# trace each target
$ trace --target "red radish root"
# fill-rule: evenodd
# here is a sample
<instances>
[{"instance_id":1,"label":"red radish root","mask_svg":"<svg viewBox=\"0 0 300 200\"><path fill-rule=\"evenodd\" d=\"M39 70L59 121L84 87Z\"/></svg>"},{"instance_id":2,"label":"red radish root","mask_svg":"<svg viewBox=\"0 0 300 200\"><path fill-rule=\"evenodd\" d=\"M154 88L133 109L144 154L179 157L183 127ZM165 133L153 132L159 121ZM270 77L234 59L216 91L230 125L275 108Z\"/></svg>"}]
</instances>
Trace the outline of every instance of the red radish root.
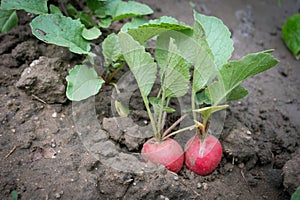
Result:
<instances>
[{"instance_id":1,"label":"red radish root","mask_svg":"<svg viewBox=\"0 0 300 200\"><path fill-rule=\"evenodd\" d=\"M184 153L182 148L179 143L174 140L169 138L163 141L158 142L153 138L149 140L143 145L142 152L142 156L145 161L149 161L157 165L160 164L164 166L169 170L176 173L179 172L183 165L184 159Z\"/></svg>"},{"instance_id":2,"label":"red radish root","mask_svg":"<svg viewBox=\"0 0 300 200\"><path fill-rule=\"evenodd\" d=\"M207 136L204 140L200 140L199 136L197 134L194 136L186 143L185 148L185 163L188 168L197 174L202 175L207 175L214 171L220 162L222 157L222 148L221 144L217 138L212 135L207 135Z\"/></svg>"}]
</instances>

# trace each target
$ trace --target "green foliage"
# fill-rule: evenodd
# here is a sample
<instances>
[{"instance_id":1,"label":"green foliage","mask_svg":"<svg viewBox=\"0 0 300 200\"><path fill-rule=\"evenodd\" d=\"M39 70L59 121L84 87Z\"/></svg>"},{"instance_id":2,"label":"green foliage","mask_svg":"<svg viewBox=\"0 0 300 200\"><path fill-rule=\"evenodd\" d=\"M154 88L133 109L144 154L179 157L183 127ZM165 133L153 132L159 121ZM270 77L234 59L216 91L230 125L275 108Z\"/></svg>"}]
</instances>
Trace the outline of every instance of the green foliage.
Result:
<instances>
[{"instance_id":1,"label":"green foliage","mask_svg":"<svg viewBox=\"0 0 300 200\"><path fill-rule=\"evenodd\" d=\"M238 94L232 94L233 90L235 92L243 91L243 95L239 96L241 97L245 96L246 92L240 85L241 82L250 77L257 74L262 72L276 65L279 61L273 57L269 54L271 51L262 52L250 54L241 59L241 60L229 62L222 67L219 72L219 80L215 82L208 86L207 90L213 103L215 105L226 101L226 98L231 97L229 98L234 99L233 95L234 96Z\"/></svg>"},{"instance_id":2,"label":"green foliage","mask_svg":"<svg viewBox=\"0 0 300 200\"><path fill-rule=\"evenodd\" d=\"M176 19L169 17L164 16L160 18L155 20L151 20L147 23L141 25L135 28L129 28L127 31L133 38L143 44L148 40L154 37L155 36L171 30L178 31L192 31L192 28L184 24L179 22Z\"/></svg>"},{"instance_id":3,"label":"green foliage","mask_svg":"<svg viewBox=\"0 0 300 200\"><path fill-rule=\"evenodd\" d=\"M182 96L186 94L189 88L189 78L190 80L189 66L187 62L180 56L180 53L177 47L174 43L174 39L171 38L169 45L168 53L166 57L160 64L160 72L162 88L165 93L165 97L178 97Z\"/></svg>"},{"instance_id":4,"label":"green foliage","mask_svg":"<svg viewBox=\"0 0 300 200\"><path fill-rule=\"evenodd\" d=\"M69 48L69 50L75 53L82 54L88 54L90 50L90 46L89 42L82 37L82 33L84 26L80 21L71 19L71 18L56 14L48 14L46 15L41 15L35 18L30 24L33 34L39 39L47 43L65 47Z\"/></svg>"},{"instance_id":5,"label":"green foliage","mask_svg":"<svg viewBox=\"0 0 300 200\"><path fill-rule=\"evenodd\" d=\"M1 9L8 10L24 10L27 12L29 12L35 14L43 14L48 13L47 2L47 0L2 0L1 3Z\"/></svg>"},{"instance_id":6,"label":"green foliage","mask_svg":"<svg viewBox=\"0 0 300 200\"><path fill-rule=\"evenodd\" d=\"M153 10L148 6L144 4L138 3L140 2L129 1L127 2L121 1L116 7L113 13L113 20L119 20L125 18L140 16L145 15L152 14L153 12Z\"/></svg>"},{"instance_id":7,"label":"green foliage","mask_svg":"<svg viewBox=\"0 0 300 200\"><path fill-rule=\"evenodd\" d=\"M70 70L69 74L66 78L67 82L68 82L66 94L68 98L69 99L73 101L79 101L87 98L98 93L104 82L102 78L98 76L96 71L92 68L89 67L85 65L77 65L72 69Z\"/></svg>"},{"instance_id":8,"label":"green foliage","mask_svg":"<svg viewBox=\"0 0 300 200\"><path fill-rule=\"evenodd\" d=\"M202 114L203 125L200 122L202 131L205 134L210 116L215 112L225 109L229 106L218 104L242 98L248 94L248 91L240 85L245 79L269 69L277 64L278 60L271 56L271 50L247 55L239 61L228 61L233 51L233 42L230 37L230 33L228 29L221 20L214 17L203 16L196 12L194 14L194 27L192 28L179 22L175 18L165 17L147 22L143 20L133 20L127 24L119 35L119 41L122 53L131 71L135 77L149 115L155 136L158 141L163 138L170 137L161 133L164 123L165 113L174 112L174 109L168 107L171 98L178 97L185 95L189 89L189 83L192 82L192 101L191 101L194 120L197 120L196 113ZM150 54L145 52L143 45L156 36L155 60L159 67L159 79L161 83L157 96L148 98L150 92L156 79L156 65ZM153 117L149 106L149 102L152 106L156 117ZM199 127L198 121L195 126L184 128L183 129ZM198 104L204 108L195 109L196 104ZM193 72L192 79L189 72Z\"/></svg>"},{"instance_id":9,"label":"green foliage","mask_svg":"<svg viewBox=\"0 0 300 200\"><path fill-rule=\"evenodd\" d=\"M122 26L121 31L126 32L128 32L126 31L130 28L137 28L137 27L142 25L148 23L149 21L143 18L140 18L136 17L138 18L134 18L129 22L128 22Z\"/></svg>"},{"instance_id":10,"label":"green foliage","mask_svg":"<svg viewBox=\"0 0 300 200\"><path fill-rule=\"evenodd\" d=\"M50 8L50 13L53 14L58 14L63 15L60 9L56 6L52 4L48 7Z\"/></svg>"},{"instance_id":11,"label":"green foliage","mask_svg":"<svg viewBox=\"0 0 300 200\"><path fill-rule=\"evenodd\" d=\"M18 194L16 190L13 190L12 193L12 199L14 200L18 200Z\"/></svg>"},{"instance_id":12,"label":"green foliage","mask_svg":"<svg viewBox=\"0 0 300 200\"><path fill-rule=\"evenodd\" d=\"M69 15L76 19L78 19L87 27L91 27L95 25L95 22L93 21L91 16L87 13L82 11L78 11L72 4L67 4L67 7L66 8Z\"/></svg>"},{"instance_id":13,"label":"green foliage","mask_svg":"<svg viewBox=\"0 0 300 200\"><path fill-rule=\"evenodd\" d=\"M119 42L119 38L115 33L111 33L113 34L108 35L104 40L102 44L103 54L107 60L109 66L112 63L117 61L121 55L121 50Z\"/></svg>"},{"instance_id":14,"label":"green foliage","mask_svg":"<svg viewBox=\"0 0 300 200\"><path fill-rule=\"evenodd\" d=\"M206 107L199 109L194 110L193 112L197 112L203 115L203 116L207 116L208 117L212 115L210 114L212 114L219 111L223 110L229 107L229 105L222 105L218 106L212 106Z\"/></svg>"},{"instance_id":15,"label":"green foliage","mask_svg":"<svg viewBox=\"0 0 300 200\"><path fill-rule=\"evenodd\" d=\"M133 39L130 35L126 33L120 32L119 35L119 41L121 49L121 51L131 71L135 77L143 99L146 99L150 92L156 79L157 68L156 64L153 59L149 53L145 52L145 48Z\"/></svg>"},{"instance_id":16,"label":"green foliage","mask_svg":"<svg viewBox=\"0 0 300 200\"><path fill-rule=\"evenodd\" d=\"M18 24L18 18L16 12L17 11L11 10L6 10L0 9L0 32L6 33L12 29L12 28Z\"/></svg>"},{"instance_id":17,"label":"green foliage","mask_svg":"<svg viewBox=\"0 0 300 200\"><path fill-rule=\"evenodd\" d=\"M195 54L194 61L194 71L192 85L192 92L194 96L197 92L201 90L215 77L217 73L217 69L214 63L212 51L209 47L207 40L207 39L204 28L202 27L197 18L197 13L195 13L194 16L195 21L194 24L194 33L193 37L196 43L194 47Z\"/></svg>"},{"instance_id":18,"label":"green foliage","mask_svg":"<svg viewBox=\"0 0 300 200\"><path fill-rule=\"evenodd\" d=\"M82 32L82 35L84 39L88 40L92 40L96 39L102 34L99 28L95 27L93 27L89 29L84 28Z\"/></svg>"},{"instance_id":19,"label":"green foliage","mask_svg":"<svg viewBox=\"0 0 300 200\"><path fill-rule=\"evenodd\" d=\"M131 17L136 17L151 14L153 13L153 10L148 6L147 5L132 1L124 2L126 1L117 0L103 1L87 0L87 5L100 20L99 25L102 27L107 28L110 24L113 21Z\"/></svg>"},{"instance_id":20,"label":"green foliage","mask_svg":"<svg viewBox=\"0 0 300 200\"><path fill-rule=\"evenodd\" d=\"M300 185L296 190L291 197L291 200L300 200Z\"/></svg>"},{"instance_id":21,"label":"green foliage","mask_svg":"<svg viewBox=\"0 0 300 200\"><path fill-rule=\"evenodd\" d=\"M300 58L300 14L295 14L286 20L286 23L283 25L282 30L282 35L283 39L287 46L295 57L298 59Z\"/></svg>"},{"instance_id":22,"label":"green foliage","mask_svg":"<svg viewBox=\"0 0 300 200\"><path fill-rule=\"evenodd\" d=\"M214 57L214 61L215 65L219 68L221 68L223 64L227 63L228 59L230 58L233 51L233 42L231 38L231 34L229 30L223 23L221 20L215 17L202 15L195 12L194 15L195 21L197 21L203 27L208 45L211 50Z\"/></svg>"}]
</instances>

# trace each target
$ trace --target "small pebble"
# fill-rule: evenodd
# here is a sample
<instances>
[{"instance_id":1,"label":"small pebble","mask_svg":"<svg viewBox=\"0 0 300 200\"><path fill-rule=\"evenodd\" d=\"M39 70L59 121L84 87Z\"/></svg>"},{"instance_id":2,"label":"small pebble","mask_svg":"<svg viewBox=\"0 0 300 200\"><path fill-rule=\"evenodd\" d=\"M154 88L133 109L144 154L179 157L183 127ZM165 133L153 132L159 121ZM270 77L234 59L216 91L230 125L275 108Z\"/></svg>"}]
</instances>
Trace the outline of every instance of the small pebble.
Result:
<instances>
[{"instance_id":1,"label":"small pebble","mask_svg":"<svg viewBox=\"0 0 300 200\"><path fill-rule=\"evenodd\" d=\"M252 134L251 131L247 130L246 133L247 135L251 135Z\"/></svg>"},{"instance_id":2,"label":"small pebble","mask_svg":"<svg viewBox=\"0 0 300 200\"><path fill-rule=\"evenodd\" d=\"M174 176L174 180L178 181L177 180L180 178L178 176Z\"/></svg>"},{"instance_id":3,"label":"small pebble","mask_svg":"<svg viewBox=\"0 0 300 200\"><path fill-rule=\"evenodd\" d=\"M57 192L57 193L54 194L54 196L56 199L60 199L61 198L61 194Z\"/></svg>"},{"instance_id":4,"label":"small pebble","mask_svg":"<svg viewBox=\"0 0 300 200\"><path fill-rule=\"evenodd\" d=\"M199 190L202 186L201 183L197 183L197 187Z\"/></svg>"},{"instance_id":5,"label":"small pebble","mask_svg":"<svg viewBox=\"0 0 300 200\"><path fill-rule=\"evenodd\" d=\"M51 147L54 148L56 147L56 143L53 139L53 141L51 141Z\"/></svg>"},{"instance_id":6,"label":"small pebble","mask_svg":"<svg viewBox=\"0 0 300 200\"><path fill-rule=\"evenodd\" d=\"M208 184L206 183L202 183L203 189L206 190L208 189Z\"/></svg>"},{"instance_id":7,"label":"small pebble","mask_svg":"<svg viewBox=\"0 0 300 200\"><path fill-rule=\"evenodd\" d=\"M21 186L21 190L22 192L26 192L26 186L22 185Z\"/></svg>"},{"instance_id":8,"label":"small pebble","mask_svg":"<svg viewBox=\"0 0 300 200\"><path fill-rule=\"evenodd\" d=\"M241 170L242 169L245 167L244 163L239 163L238 166Z\"/></svg>"},{"instance_id":9,"label":"small pebble","mask_svg":"<svg viewBox=\"0 0 300 200\"><path fill-rule=\"evenodd\" d=\"M56 118L57 116L57 112L54 112L52 115L53 118Z\"/></svg>"},{"instance_id":10,"label":"small pebble","mask_svg":"<svg viewBox=\"0 0 300 200\"><path fill-rule=\"evenodd\" d=\"M165 200L169 200L169 198L164 196L165 195L160 195L160 199Z\"/></svg>"},{"instance_id":11,"label":"small pebble","mask_svg":"<svg viewBox=\"0 0 300 200\"><path fill-rule=\"evenodd\" d=\"M234 165L231 164L231 163L227 163L224 165L224 169L228 172L229 172L233 171Z\"/></svg>"},{"instance_id":12,"label":"small pebble","mask_svg":"<svg viewBox=\"0 0 300 200\"><path fill-rule=\"evenodd\" d=\"M11 130L14 134L16 131L15 129L11 129Z\"/></svg>"}]
</instances>

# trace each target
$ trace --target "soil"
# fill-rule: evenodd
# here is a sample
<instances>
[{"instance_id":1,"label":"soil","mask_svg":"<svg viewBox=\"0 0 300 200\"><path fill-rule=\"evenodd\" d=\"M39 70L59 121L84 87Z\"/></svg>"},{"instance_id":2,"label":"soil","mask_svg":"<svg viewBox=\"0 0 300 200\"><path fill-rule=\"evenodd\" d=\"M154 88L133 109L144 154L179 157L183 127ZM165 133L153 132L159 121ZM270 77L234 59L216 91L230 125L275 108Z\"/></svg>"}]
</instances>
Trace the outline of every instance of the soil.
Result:
<instances>
[{"instance_id":1,"label":"soil","mask_svg":"<svg viewBox=\"0 0 300 200\"><path fill-rule=\"evenodd\" d=\"M300 128L300 104L299 100L300 74L299 62L293 57L284 44L281 37L281 27L287 17L300 11L300 0L283 1L282 6L278 6L277 1L265 0L246 1L238 0L182 1L143 1L156 11L152 18L164 15L172 16L192 26L193 20L193 4L196 11L221 18L231 31L235 49L232 59L238 59L249 53L269 49L275 49L273 55L281 61L275 68L247 80L243 85L249 90L249 94L245 99L230 104L220 139L224 150L222 160L216 171L207 176L198 176L184 167L177 175L162 168L143 162L139 153L142 145L151 135L151 129L142 104L134 87L130 87L132 91L122 91L123 97L117 96L111 86L105 85L99 94L81 102L71 102L66 99L65 94L67 71L81 62L82 57L73 54L64 48L42 43L31 34L29 23L33 16L18 12L20 19L19 25L7 34L0 34L0 84L0 199L12 199L12 191L17 191L19 199L178 199L240 199L249 200L256 199L289 200L290 196L300 184L300 137L298 129ZM118 98L125 99L130 105L131 112L128 118L118 117L113 105ZM193 133L185 132L174 137L183 146ZM223 119L224 113L216 116L216 120ZM180 115L178 113L167 120L173 120ZM113 32L119 28L121 24L115 24ZM116 81L121 81L123 76L118 75Z\"/></svg>"}]
</instances>

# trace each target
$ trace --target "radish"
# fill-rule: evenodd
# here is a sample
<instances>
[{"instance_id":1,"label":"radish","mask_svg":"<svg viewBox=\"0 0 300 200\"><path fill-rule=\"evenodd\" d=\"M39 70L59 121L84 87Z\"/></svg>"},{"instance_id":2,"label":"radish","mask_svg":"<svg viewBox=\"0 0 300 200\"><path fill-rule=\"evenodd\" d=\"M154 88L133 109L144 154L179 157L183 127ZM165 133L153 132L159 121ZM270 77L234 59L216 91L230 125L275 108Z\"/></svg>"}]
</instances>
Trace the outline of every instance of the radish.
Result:
<instances>
[{"instance_id":1,"label":"radish","mask_svg":"<svg viewBox=\"0 0 300 200\"><path fill-rule=\"evenodd\" d=\"M184 155L180 144L169 138L178 133L189 130L196 129L197 134L190 140L185 149L186 163L188 168L198 174L205 175L211 173L218 165L222 156L222 148L220 142L213 136L207 134L211 114L218 111L228 108L228 105L219 105L228 101L241 99L248 94L247 90L240 85L245 79L268 69L276 65L278 61L269 54L272 50L265 51L248 55L237 61L228 61L233 49L233 42L230 37L230 33L228 29L219 19L194 12L194 28L177 23L170 24L162 19L157 21L154 26L165 31L153 31L153 24L149 23L135 29L134 34L121 31L118 35L118 40L122 56L126 62L136 81L147 112L154 136L142 146L142 154L145 160L165 166L169 170L177 172L181 169ZM168 113L177 111L170 106L171 98L178 98L186 95L190 90L191 94L191 109L184 111L184 115L169 127L165 127ZM145 50L144 43L154 36L158 36L154 56ZM194 124L172 132L184 118L192 112ZM223 53L219 55L219 46L211 45L215 40L222 43ZM211 25L218 27L211 37L205 34L210 34ZM159 78L160 86L154 93L153 87ZM187 33L193 33L190 38L182 32L178 32L174 27ZM200 124L198 112L202 116ZM149 30L150 35L143 34ZM186 52L186 44L190 50Z\"/></svg>"},{"instance_id":2,"label":"radish","mask_svg":"<svg viewBox=\"0 0 300 200\"><path fill-rule=\"evenodd\" d=\"M197 134L194 136L186 143L185 148L185 163L188 168L197 174L201 175L205 175L209 174L214 171L220 162L222 157L222 148L221 144L217 138L212 135L207 135L205 139L203 141Z\"/></svg>"},{"instance_id":3,"label":"radish","mask_svg":"<svg viewBox=\"0 0 300 200\"><path fill-rule=\"evenodd\" d=\"M185 163L187 168L200 175L207 175L214 171L220 162L222 157L222 146L218 139L215 136L207 134L207 132L209 125L209 119L212 113L228 108L228 105L222 105L218 106L214 106L206 107L199 109L194 109L194 113L199 112L202 116L202 123L195 120L195 124L197 125L196 134L186 143L185 148Z\"/></svg>"},{"instance_id":4,"label":"radish","mask_svg":"<svg viewBox=\"0 0 300 200\"><path fill-rule=\"evenodd\" d=\"M172 139L168 138L165 140L158 142L153 138L144 143L142 150L142 156L145 161L149 161L156 165L160 164L164 166L169 170L176 173L179 172L183 165L184 161L184 153L182 148L179 144L179 143Z\"/></svg>"}]
</instances>

